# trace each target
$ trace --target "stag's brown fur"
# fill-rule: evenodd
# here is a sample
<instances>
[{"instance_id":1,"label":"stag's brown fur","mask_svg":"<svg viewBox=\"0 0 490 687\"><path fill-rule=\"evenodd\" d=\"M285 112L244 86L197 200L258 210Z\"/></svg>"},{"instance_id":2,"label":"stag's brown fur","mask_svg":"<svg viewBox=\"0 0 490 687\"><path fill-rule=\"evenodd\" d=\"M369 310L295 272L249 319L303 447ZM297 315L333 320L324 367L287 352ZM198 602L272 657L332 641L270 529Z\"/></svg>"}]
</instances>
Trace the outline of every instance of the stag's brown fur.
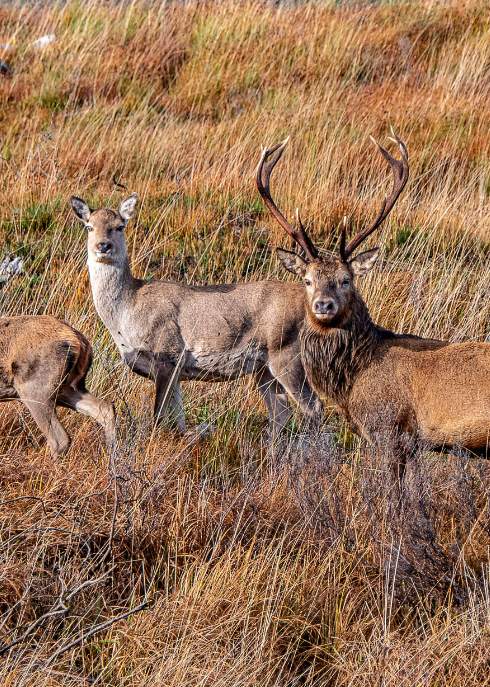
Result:
<instances>
[{"instance_id":1,"label":"stag's brown fur","mask_svg":"<svg viewBox=\"0 0 490 687\"><path fill-rule=\"evenodd\" d=\"M95 397L85 389L85 379L91 365L92 353L90 344L84 336L66 323L51 316L0 317L0 401L19 400L27 407L39 428L46 436L51 452L57 457L69 448L70 439L56 415L55 406L63 406L91 416L104 428L107 442L111 447L114 441L115 419L112 404Z\"/></svg>"},{"instance_id":2,"label":"stag's brown fur","mask_svg":"<svg viewBox=\"0 0 490 687\"><path fill-rule=\"evenodd\" d=\"M451 344L447 342L394 333L372 323L365 303L352 285L350 303L342 322L337 325L318 321L307 302L307 315L301 336L302 358L309 381L319 395L335 401L355 430L369 440L374 441L381 426L388 422L401 433L407 433L435 447L456 446L478 451L485 451L490 437L490 344L472 342ZM337 268L348 269L339 260Z\"/></svg>"}]
</instances>

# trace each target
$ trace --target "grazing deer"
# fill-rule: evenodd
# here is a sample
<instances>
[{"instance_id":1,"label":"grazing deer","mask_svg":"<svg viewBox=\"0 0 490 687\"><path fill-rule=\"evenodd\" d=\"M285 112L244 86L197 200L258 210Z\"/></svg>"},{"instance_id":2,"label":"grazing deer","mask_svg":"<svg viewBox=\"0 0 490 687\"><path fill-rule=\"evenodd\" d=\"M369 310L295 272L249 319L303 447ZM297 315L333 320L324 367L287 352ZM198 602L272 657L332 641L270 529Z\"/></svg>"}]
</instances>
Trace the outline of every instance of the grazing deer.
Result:
<instances>
[{"instance_id":1,"label":"grazing deer","mask_svg":"<svg viewBox=\"0 0 490 687\"><path fill-rule=\"evenodd\" d=\"M118 210L104 209L92 210L81 198L71 197L71 208L88 230L88 265L92 292L96 310L115 341L123 360L135 373L153 381L156 388L154 408L155 422L169 422L182 433L186 429L179 381L198 379L209 381L233 380L246 375L253 375L267 407L273 435L281 431L291 414L287 393L295 400L306 415L317 419L321 419L321 404L307 383L301 361L298 337L304 315L302 285L268 281L207 286L190 286L168 281L144 281L133 276L129 264L124 229L135 211L138 196L134 194L122 202Z\"/></svg>"},{"instance_id":2,"label":"grazing deer","mask_svg":"<svg viewBox=\"0 0 490 687\"><path fill-rule=\"evenodd\" d=\"M91 365L92 354L90 343L82 334L64 322L51 316L0 317L0 401L20 400L29 410L34 420L47 439L48 446L55 457L67 452L71 441L56 415L55 406L63 406L93 417L104 429L108 448L113 448L115 439L115 416L112 404L90 394L85 387L85 379Z\"/></svg>"},{"instance_id":3,"label":"grazing deer","mask_svg":"<svg viewBox=\"0 0 490 687\"><path fill-rule=\"evenodd\" d=\"M376 230L389 214L409 178L408 154L405 144L396 136L402 159L395 159L377 143L380 151L391 167L394 178L392 193L385 200L374 223L359 233L347 244L345 226L342 232L338 254L320 255L298 217L298 228L294 228L277 208L270 194L270 176L285 147L285 142L264 151L259 165L260 177L265 181L258 186L262 197L280 224L302 249L302 255L278 249L278 256L285 268L302 278L304 285L306 315L300 336L302 359L310 385L320 396L332 399L341 410L354 430L372 443L389 427L397 437L397 474L403 476L407 448L422 444L440 450L456 447L486 453L490 432L490 343L451 343L391 332L373 323L366 305L354 284L355 277L363 275L372 268L379 254L378 247L353 255L364 240Z\"/></svg>"}]
</instances>

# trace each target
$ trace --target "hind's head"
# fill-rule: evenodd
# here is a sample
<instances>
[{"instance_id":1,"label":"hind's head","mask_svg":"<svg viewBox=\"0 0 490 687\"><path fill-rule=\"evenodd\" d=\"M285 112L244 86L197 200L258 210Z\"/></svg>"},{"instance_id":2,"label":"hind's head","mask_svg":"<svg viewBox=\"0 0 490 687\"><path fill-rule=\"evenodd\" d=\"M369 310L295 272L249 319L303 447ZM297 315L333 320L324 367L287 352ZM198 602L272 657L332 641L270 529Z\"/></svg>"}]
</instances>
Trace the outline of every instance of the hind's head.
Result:
<instances>
[{"instance_id":1,"label":"hind's head","mask_svg":"<svg viewBox=\"0 0 490 687\"><path fill-rule=\"evenodd\" d=\"M74 213L87 229L87 238L88 260L94 262L115 265L120 264L126 260L127 254L124 231L130 218L134 215L137 201L137 194L132 194L120 204L118 210L103 208L92 210L87 203L79 197L73 196L70 200L71 206Z\"/></svg>"}]
</instances>

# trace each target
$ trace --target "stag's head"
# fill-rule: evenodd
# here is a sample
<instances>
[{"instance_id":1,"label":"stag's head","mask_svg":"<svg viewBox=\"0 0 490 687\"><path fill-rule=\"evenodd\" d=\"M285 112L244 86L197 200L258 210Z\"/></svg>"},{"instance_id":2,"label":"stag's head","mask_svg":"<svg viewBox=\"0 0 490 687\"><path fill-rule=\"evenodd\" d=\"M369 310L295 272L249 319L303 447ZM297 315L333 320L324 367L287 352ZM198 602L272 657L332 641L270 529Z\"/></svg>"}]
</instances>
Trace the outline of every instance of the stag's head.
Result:
<instances>
[{"instance_id":1,"label":"stag's head","mask_svg":"<svg viewBox=\"0 0 490 687\"><path fill-rule=\"evenodd\" d=\"M88 259L95 262L116 265L123 262L126 258L126 246L124 231L129 220L134 214L137 201L137 195L133 194L122 201L117 211L106 208L92 210L86 202L80 198L72 196L70 200L72 209L78 219L82 221L87 230L87 237Z\"/></svg>"},{"instance_id":2,"label":"stag's head","mask_svg":"<svg viewBox=\"0 0 490 687\"><path fill-rule=\"evenodd\" d=\"M393 139L399 146L401 159L397 160L385 149L375 142L384 158L389 162L394 178L392 193L384 201L376 219L373 224L361 231L347 244L346 227L342 229L338 253L325 253L321 255L309 237L297 211L297 228L291 225L272 199L270 191L270 176L286 145L287 140L273 147L264 150L257 171L257 187L265 203L275 218L300 248L301 254L278 248L276 253L286 269L301 277L305 286L307 307L310 318L323 327L339 327L349 320L352 310L352 302L356 294L354 282L355 277L365 274L373 267L379 254L379 248L375 248L353 255L361 243L379 227L389 214L408 179L408 153L405 145L395 134Z\"/></svg>"}]
</instances>

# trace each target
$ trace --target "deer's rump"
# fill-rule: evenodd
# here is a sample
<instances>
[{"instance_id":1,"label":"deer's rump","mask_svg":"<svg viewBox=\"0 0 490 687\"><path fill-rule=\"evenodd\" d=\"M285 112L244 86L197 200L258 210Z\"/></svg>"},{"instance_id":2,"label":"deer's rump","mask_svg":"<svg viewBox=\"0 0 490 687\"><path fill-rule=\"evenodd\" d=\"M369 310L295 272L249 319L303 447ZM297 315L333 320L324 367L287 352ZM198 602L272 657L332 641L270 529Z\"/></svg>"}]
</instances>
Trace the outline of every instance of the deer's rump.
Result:
<instances>
[{"instance_id":1,"label":"deer's rump","mask_svg":"<svg viewBox=\"0 0 490 687\"><path fill-rule=\"evenodd\" d=\"M24 384L39 378L47 388L55 388L62 383L67 383L74 387L82 384L91 363L91 346L87 339L79 332L73 329L66 323L51 316L20 316L0 318L0 401L18 397L17 390L18 383Z\"/></svg>"}]
</instances>

